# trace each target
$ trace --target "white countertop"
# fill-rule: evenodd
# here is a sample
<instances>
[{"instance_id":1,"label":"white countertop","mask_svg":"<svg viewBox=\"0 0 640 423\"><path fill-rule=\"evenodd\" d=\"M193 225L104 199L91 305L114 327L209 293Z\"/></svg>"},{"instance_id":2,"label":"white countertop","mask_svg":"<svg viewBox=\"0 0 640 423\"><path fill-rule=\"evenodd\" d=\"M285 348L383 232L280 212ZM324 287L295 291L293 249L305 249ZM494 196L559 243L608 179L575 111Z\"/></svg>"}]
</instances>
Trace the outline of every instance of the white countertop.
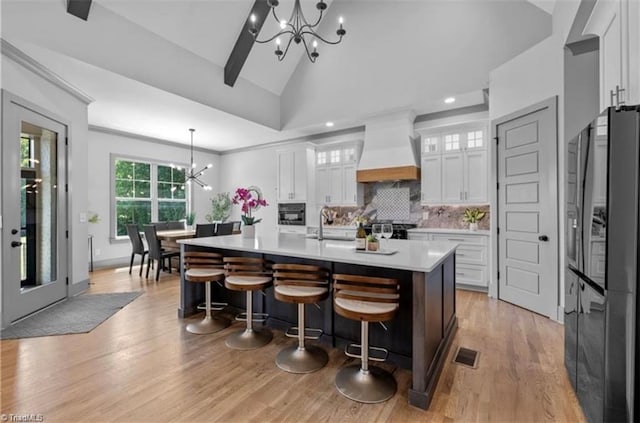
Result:
<instances>
[{"instance_id":1,"label":"white countertop","mask_svg":"<svg viewBox=\"0 0 640 423\"><path fill-rule=\"evenodd\" d=\"M439 228L415 228L413 229L409 229L408 232L413 233L447 233L471 235L490 235L490 230L480 230L472 231L468 229Z\"/></svg>"},{"instance_id":2,"label":"white countertop","mask_svg":"<svg viewBox=\"0 0 640 423\"><path fill-rule=\"evenodd\" d=\"M386 240L383 244L384 249L397 250L396 254L388 255L361 253L355 252L355 243L351 241L318 240L295 234L274 233L252 238L244 238L240 235L210 237L179 240L178 243L189 245L258 253L280 255L309 259L397 269L424 272L430 272L440 264L446 257L455 252L458 243L439 241Z\"/></svg>"}]
</instances>

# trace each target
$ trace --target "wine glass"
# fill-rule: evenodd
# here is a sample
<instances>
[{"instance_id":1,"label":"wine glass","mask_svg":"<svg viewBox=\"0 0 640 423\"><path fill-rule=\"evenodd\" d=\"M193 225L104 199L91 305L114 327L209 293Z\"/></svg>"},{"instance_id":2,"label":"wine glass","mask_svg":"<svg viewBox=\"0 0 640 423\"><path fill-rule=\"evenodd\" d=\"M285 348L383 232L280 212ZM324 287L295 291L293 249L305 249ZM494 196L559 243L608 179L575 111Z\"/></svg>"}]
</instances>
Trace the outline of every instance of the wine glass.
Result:
<instances>
[{"instance_id":1,"label":"wine glass","mask_svg":"<svg viewBox=\"0 0 640 423\"><path fill-rule=\"evenodd\" d=\"M390 240L393 234L393 225L391 224L383 224L382 227L382 237Z\"/></svg>"},{"instance_id":2,"label":"wine glass","mask_svg":"<svg viewBox=\"0 0 640 423\"><path fill-rule=\"evenodd\" d=\"M376 236L376 240L377 239L381 240L382 236L382 225L380 224L373 224L372 227L372 235ZM381 243L380 246L381 247L382 247Z\"/></svg>"}]
</instances>

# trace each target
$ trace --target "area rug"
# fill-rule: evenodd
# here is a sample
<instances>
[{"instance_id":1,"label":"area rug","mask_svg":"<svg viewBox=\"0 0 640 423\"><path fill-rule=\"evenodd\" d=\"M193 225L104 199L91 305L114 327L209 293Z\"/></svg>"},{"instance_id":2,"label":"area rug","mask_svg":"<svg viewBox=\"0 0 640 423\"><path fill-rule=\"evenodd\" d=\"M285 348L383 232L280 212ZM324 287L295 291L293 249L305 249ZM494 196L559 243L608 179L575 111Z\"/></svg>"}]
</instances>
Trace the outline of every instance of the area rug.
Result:
<instances>
[{"instance_id":1,"label":"area rug","mask_svg":"<svg viewBox=\"0 0 640 423\"><path fill-rule=\"evenodd\" d=\"M0 332L0 339L12 339L59 335L83 333L88 333L139 296L143 292L123 292L121 293L86 294L70 298L32 315L16 323Z\"/></svg>"}]
</instances>

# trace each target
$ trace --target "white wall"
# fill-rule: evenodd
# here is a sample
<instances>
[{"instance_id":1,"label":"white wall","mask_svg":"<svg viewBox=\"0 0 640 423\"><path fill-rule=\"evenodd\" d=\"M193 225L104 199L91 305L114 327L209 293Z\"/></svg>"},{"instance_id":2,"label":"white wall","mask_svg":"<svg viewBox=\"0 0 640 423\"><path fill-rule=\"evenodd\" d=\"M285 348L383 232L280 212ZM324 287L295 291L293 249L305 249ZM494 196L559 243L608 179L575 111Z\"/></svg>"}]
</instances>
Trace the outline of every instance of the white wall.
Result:
<instances>
[{"instance_id":1,"label":"white wall","mask_svg":"<svg viewBox=\"0 0 640 423\"><path fill-rule=\"evenodd\" d=\"M87 105L68 93L50 82L26 69L6 56L2 54L2 88L15 95L19 96L56 116L69 122L68 180L69 188L69 204L68 208L70 248L69 253L69 269L70 293L74 294L88 285L88 270L87 227L86 223L80 223L80 214L86 212L87 206L87 174L88 170L87 157Z\"/></svg>"},{"instance_id":2,"label":"white wall","mask_svg":"<svg viewBox=\"0 0 640 423\"><path fill-rule=\"evenodd\" d=\"M89 225L89 232L94 235L94 261L99 265L106 265L126 262L131 255L131 246L128 240L124 242L112 242L110 231L110 209L111 205L110 180L110 172L111 155L113 154L159 162L188 164L190 159L189 149L178 145L174 146L119 134L107 133L90 129L88 133L89 172L88 179L88 210L98 213L100 217L100 223ZM212 187L212 191L205 191L199 187L193 187L193 209L196 213L196 223L205 223L205 215L210 213L211 208L210 198L218 192L218 186L220 170L220 158L217 154L194 151L194 161L199 165L213 164L213 168L206 171L201 178Z\"/></svg>"}]
</instances>

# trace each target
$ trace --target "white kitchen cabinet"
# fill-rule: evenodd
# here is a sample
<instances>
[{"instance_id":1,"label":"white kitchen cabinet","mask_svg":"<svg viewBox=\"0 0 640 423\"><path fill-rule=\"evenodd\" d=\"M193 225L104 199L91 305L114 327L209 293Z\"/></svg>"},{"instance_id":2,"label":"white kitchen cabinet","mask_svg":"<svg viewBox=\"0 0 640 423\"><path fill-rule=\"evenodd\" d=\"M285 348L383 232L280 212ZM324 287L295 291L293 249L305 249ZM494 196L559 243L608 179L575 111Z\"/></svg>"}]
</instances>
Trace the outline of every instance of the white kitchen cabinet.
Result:
<instances>
[{"instance_id":1,"label":"white kitchen cabinet","mask_svg":"<svg viewBox=\"0 0 640 423\"><path fill-rule=\"evenodd\" d=\"M638 0L598 0L594 6L583 32L586 36L590 34L599 36L600 96L600 110L610 106L616 106L624 104L635 104L640 103L640 33L638 29L640 22L640 6Z\"/></svg>"},{"instance_id":2,"label":"white kitchen cabinet","mask_svg":"<svg viewBox=\"0 0 640 423\"><path fill-rule=\"evenodd\" d=\"M357 182L356 174L357 172L357 160L359 156L359 144L353 143L334 146L316 151L316 200L318 205L341 206L355 206L363 204L364 198L364 190L363 185Z\"/></svg>"},{"instance_id":3,"label":"white kitchen cabinet","mask_svg":"<svg viewBox=\"0 0 640 423\"><path fill-rule=\"evenodd\" d=\"M456 284L461 288L465 288L486 290L489 285L489 262L489 234L481 232L474 232L459 230L451 230L451 232L441 229L434 229L432 233L427 229L413 229L408 231L408 240L436 241L443 241L454 242L458 244L456 251Z\"/></svg>"},{"instance_id":4,"label":"white kitchen cabinet","mask_svg":"<svg viewBox=\"0 0 640 423\"><path fill-rule=\"evenodd\" d=\"M445 204L473 204L486 203L488 198L488 171L486 145L486 123L480 122L471 125L467 124L440 129L438 133L430 133L423 137L422 148L422 171L421 201L422 205Z\"/></svg>"},{"instance_id":5,"label":"white kitchen cabinet","mask_svg":"<svg viewBox=\"0 0 640 423\"><path fill-rule=\"evenodd\" d=\"M421 202L427 204L440 203L442 200L442 155L426 155L422 157L421 164Z\"/></svg>"},{"instance_id":6,"label":"white kitchen cabinet","mask_svg":"<svg viewBox=\"0 0 640 423\"><path fill-rule=\"evenodd\" d=\"M313 168L314 151L306 145L292 149L280 150L276 152L277 178L277 200L279 203L296 202L306 202L310 181L309 174Z\"/></svg>"}]
</instances>

